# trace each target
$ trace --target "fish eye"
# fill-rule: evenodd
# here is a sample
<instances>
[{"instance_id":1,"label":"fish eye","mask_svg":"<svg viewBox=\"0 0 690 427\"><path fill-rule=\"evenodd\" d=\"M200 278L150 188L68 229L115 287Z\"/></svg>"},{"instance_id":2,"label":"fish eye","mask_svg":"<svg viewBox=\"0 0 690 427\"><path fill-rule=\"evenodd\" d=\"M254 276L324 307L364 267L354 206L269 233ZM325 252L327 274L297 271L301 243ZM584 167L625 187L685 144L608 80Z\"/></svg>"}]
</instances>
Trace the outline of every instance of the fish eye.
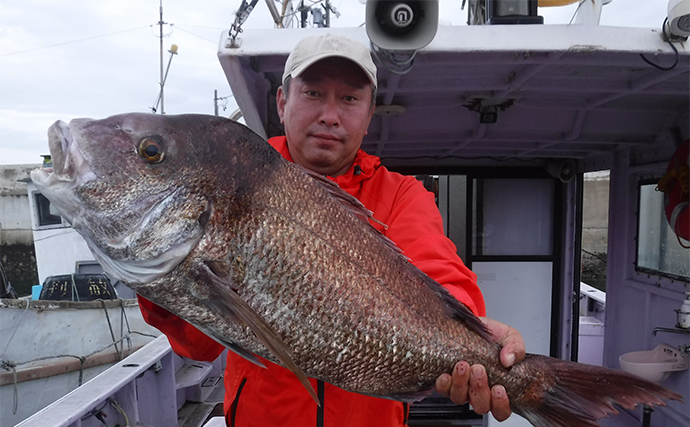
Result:
<instances>
[{"instance_id":1,"label":"fish eye","mask_svg":"<svg viewBox=\"0 0 690 427\"><path fill-rule=\"evenodd\" d=\"M164 158L164 145L162 141L159 137L150 136L144 138L140 143L138 149L138 153L146 162L151 163L160 163Z\"/></svg>"}]
</instances>

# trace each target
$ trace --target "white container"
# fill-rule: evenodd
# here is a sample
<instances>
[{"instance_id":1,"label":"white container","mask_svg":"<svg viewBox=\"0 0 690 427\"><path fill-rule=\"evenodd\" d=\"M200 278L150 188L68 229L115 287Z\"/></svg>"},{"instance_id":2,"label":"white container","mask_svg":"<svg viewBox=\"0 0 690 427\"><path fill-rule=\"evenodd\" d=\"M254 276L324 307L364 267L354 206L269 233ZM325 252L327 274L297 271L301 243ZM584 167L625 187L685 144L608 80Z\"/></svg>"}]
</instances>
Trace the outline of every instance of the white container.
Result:
<instances>
[{"instance_id":1,"label":"white container","mask_svg":"<svg viewBox=\"0 0 690 427\"><path fill-rule=\"evenodd\" d=\"M590 316L580 316L579 321L578 354L578 362L587 364L603 366L603 358L604 336L605 326L603 322L597 318Z\"/></svg>"},{"instance_id":2,"label":"white container","mask_svg":"<svg viewBox=\"0 0 690 427\"><path fill-rule=\"evenodd\" d=\"M680 309L676 309L677 315L677 328L690 328L690 292L686 292L686 298L683 302Z\"/></svg>"}]
</instances>

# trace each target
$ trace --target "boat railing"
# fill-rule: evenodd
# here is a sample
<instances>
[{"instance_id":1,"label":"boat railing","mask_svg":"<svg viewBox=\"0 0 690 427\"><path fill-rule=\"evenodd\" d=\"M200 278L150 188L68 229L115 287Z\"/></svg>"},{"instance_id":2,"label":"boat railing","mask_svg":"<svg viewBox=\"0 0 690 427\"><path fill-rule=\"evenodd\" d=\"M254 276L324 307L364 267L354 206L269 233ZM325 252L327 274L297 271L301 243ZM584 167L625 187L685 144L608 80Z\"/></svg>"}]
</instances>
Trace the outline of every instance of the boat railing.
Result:
<instances>
[{"instance_id":1,"label":"boat railing","mask_svg":"<svg viewBox=\"0 0 690 427\"><path fill-rule=\"evenodd\" d=\"M606 303L606 293L583 282L580 282L580 307L578 349L578 361L584 363L602 366L603 362L603 349L605 325Z\"/></svg>"},{"instance_id":2,"label":"boat railing","mask_svg":"<svg viewBox=\"0 0 690 427\"><path fill-rule=\"evenodd\" d=\"M581 281L580 283L580 316L591 317L597 318L603 323L605 319L606 293Z\"/></svg>"},{"instance_id":3,"label":"boat railing","mask_svg":"<svg viewBox=\"0 0 690 427\"><path fill-rule=\"evenodd\" d=\"M222 405L223 395L222 375L224 368L224 354L213 362L201 362L183 358L174 354L166 337L160 336L136 352L85 384L18 424L17 427L44 427L48 425L56 427L100 427L104 425L171 426L200 426L208 419L216 405Z\"/></svg>"}]
</instances>

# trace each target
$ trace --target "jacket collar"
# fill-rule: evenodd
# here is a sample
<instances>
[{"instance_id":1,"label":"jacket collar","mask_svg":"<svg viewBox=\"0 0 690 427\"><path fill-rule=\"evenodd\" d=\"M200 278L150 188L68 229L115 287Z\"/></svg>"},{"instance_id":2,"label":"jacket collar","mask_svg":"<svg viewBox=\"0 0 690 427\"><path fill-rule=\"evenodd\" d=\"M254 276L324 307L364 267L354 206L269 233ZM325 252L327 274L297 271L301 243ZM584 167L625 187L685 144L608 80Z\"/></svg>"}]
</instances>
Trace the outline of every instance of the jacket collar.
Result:
<instances>
[{"instance_id":1,"label":"jacket collar","mask_svg":"<svg viewBox=\"0 0 690 427\"><path fill-rule=\"evenodd\" d=\"M356 191L364 180L371 178L381 163L380 158L369 154L360 149L357 153L353 162L345 174L335 177L328 177L346 191ZM287 160L293 162L288 149L286 136L272 137L267 141Z\"/></svg>"}]
</instances>

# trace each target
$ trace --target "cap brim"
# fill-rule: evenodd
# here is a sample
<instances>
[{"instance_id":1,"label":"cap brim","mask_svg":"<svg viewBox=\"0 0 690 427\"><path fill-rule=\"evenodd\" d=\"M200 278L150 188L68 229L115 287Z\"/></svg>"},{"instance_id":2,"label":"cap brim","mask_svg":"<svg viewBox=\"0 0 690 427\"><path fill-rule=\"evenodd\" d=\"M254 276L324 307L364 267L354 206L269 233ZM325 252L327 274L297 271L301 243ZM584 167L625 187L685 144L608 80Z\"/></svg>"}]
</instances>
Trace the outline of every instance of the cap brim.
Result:
<instances>
[{"instance_id":1,"label":"cap brim","mask_svg":"<svg viewBox=\"0 0 690 427\"><path fill-rule=\"evenodd\" d=\"M283 83L288 75L294 78L300 75L308 68L315 63L327 58L336 57L347 59L359 66L374 87L377 87L376 77L372 76L370 71L356 60L349 56L344 54L340 54L336 52L326 52L312 57L297 66L295 66L291 72L283 77Z\"/></svg>"}]
</instances>

